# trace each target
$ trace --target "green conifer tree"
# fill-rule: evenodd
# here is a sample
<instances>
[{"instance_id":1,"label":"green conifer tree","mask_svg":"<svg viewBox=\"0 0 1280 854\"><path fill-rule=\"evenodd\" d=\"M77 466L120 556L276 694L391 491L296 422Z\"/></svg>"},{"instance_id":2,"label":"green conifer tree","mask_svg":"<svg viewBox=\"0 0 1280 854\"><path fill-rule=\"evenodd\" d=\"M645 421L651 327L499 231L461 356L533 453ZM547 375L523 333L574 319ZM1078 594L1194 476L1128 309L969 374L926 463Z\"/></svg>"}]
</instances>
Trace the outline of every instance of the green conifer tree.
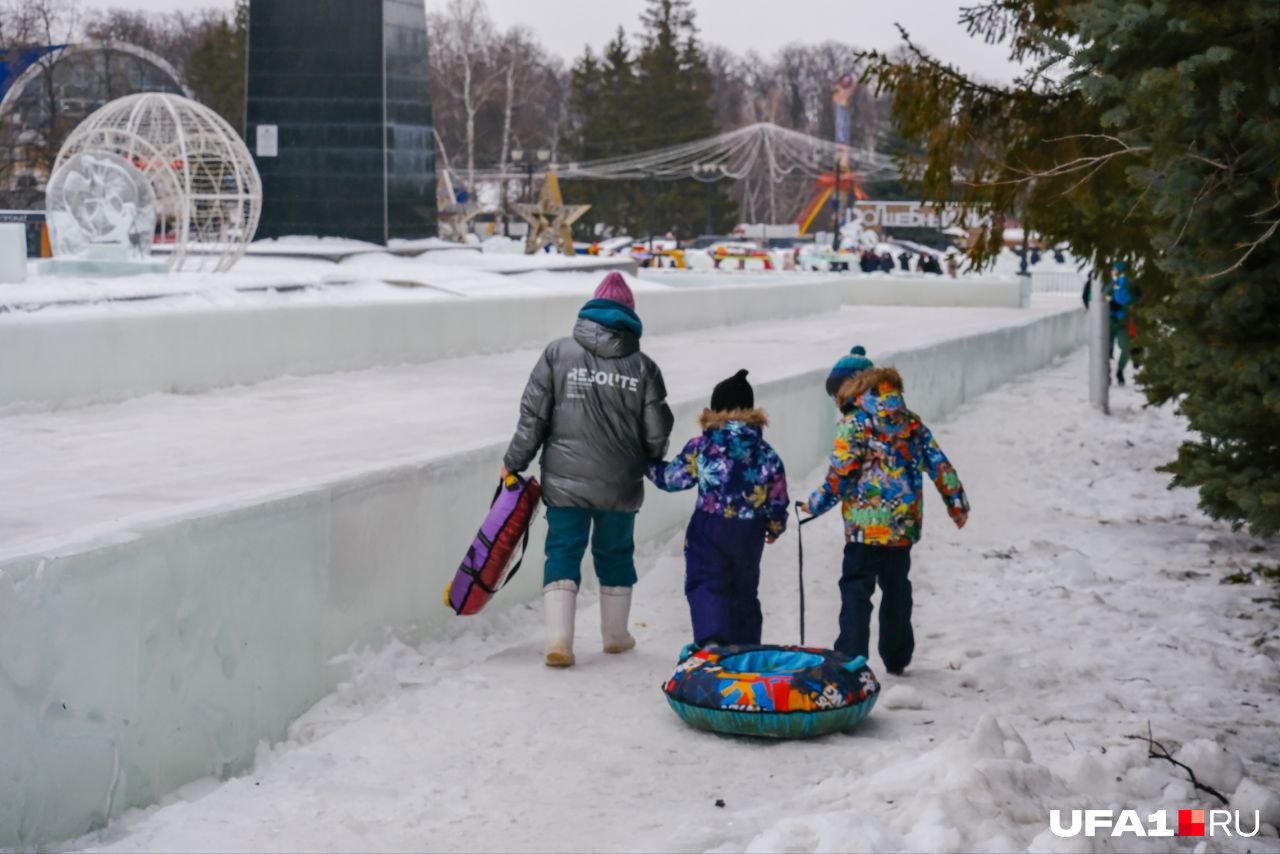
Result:
<instances>
[{"instance_id":1,"label":"green conifer tree","mask_svg":"<svg viewBox=\"0 0 1280 854\"><path fill-rule=\"evenodd\" d=\"M697 39L694 9L688 0L650 0L642 18L641 48L636 61L636 89L632 110L643 119L637 141L637 150L664 147L707 137L717 134L714 111L711 106L712 81L705 56ZM670 181L643 180L640 190L646 203L645 228L651 215L656 234L671 230L684 239L705 231L706 207L705 187L695 179ZM723 185L716 188L713 205L713 225L723 231L736 219L736 208Z\"/></svg>"},{"instance_id":2,"label":"green conifer tree","mask_svg":"<svg viewBox=\"0 0 1280 854\"><path fill-rule=\"evenodd\" d=\"M245 120L247 30L248 26L248 0L237 0L232 19L221 21L211 28L194 50L185 70L185 80L198 100L216 111L243 136Z\"/></svg>"},{"instance_id":3,"label":"green conifer tree","mask_svg":"<svg viewBox=\"0 0 1280 854\"><path fill-rule=\"evenodd\" d=\"M1062 4L1045 0L993 0L963 13L972 34L1008 44L1015 59L1028 61L1032 69L1010 88L978 83L909 44L904 55L867 54L870 78L893 94L894 119L905 140L926 146L921 157L907 159L905 171L931 201L960 200L969 209L994 215L993 229L973 253L979 261L998 253L1003 215L1024 214L1049 241L1062 241L1105 273L1115 260L1128 260L1142 295L1136 311L1137 342L1147 350L1139 376L1152 403L1176 401L1194 432L1168 467L1176 484L1198 487L1204 510L1268 536L1280 531L1280 289L1275 284L1280 252L1280 6L1269 0L1209 4L1192 0L1139 3L1091 0Z\"/></svg>"},{"instance_id":4,"label":"green conifer tree","mask_svg":"<svg viewBox=\"0 0 1280 854\"><path fill-rule=\"evenodd\" d=\"M588 48L571 70L569 99L570 127L563 142L568 156L577 160L591 160L636 152L635 136L639 125L632 102L635 89L634 64L624 31L620 28L606 47L600 59ZM573 183L571 192L575 201L592 204L592 208L577 227L580 236L591 234L597 222L615 230L629 231L635 228L633 189L625 184L611 181L582 181Z\"/></svg>"},{"instance_id":5,"label":"green conifer tree","mask_svg":"<svg viewBox=\"0 0 1280 854\"><path fill-rule=\"evenodd\" d=\"M589 49L575 64L570 76L570 126L562 141L567 155L582 160L625 155L712 136L718 131L711 103L713 81L697 35L690 0L650 0L642 19L639 51L633 53L621 27L597 60ZM585 237L597 222L639 237L648 234L651 222L656 235L673 230L683 239L705 231L707 215L707 187L690 176L672 181L671 176L630 181L574 182L573 197L594 205L578 231ZM713 228L726 231L736 220L737 212L726 182L716 186L712 196Z\"/></svg>"}]
</instances>

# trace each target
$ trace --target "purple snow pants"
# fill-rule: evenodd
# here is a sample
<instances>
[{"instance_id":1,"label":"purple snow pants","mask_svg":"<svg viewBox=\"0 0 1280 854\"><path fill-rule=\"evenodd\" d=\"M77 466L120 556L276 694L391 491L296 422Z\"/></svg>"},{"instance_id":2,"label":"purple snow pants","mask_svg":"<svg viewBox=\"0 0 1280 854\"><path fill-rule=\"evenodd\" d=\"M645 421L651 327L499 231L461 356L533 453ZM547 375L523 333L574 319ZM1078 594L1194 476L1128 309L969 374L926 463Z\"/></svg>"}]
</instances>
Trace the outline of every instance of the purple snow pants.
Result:
<instances>
[{"instance_id":1,"label":"purple snow pants","mask_svg":"<svg viewBox=\"0 0 1280 854\"><path fill-rule=\"evenodd\" d=\"M685 547L686 570L685 591L690 610L695 642L701 645L759 644L761 636L762 614L757 594L761 559L766 530L764 520L727 519L696 510L687 528Z\"/></svg>"}]
</instances>

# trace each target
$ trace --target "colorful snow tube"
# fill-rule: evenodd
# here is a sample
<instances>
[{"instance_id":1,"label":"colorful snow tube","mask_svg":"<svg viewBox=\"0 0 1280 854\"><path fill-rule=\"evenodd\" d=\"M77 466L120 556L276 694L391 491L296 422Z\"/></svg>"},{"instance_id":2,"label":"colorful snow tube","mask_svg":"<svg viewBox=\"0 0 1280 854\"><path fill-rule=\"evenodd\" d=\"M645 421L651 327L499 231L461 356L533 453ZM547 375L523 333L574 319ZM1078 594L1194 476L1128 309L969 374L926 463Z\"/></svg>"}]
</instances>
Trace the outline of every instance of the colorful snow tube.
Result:
<instances>
[{"instance_id":1,"label":"colorful snow tube","mask_svg":"<svg viewBox=\"0 0 1280 854\"><path fill-rule=\"evenodd\" d=\"M881 688L864 657L850 658L831 650L793 646L751 645L700 648L692 643L683 649L678 667L663 687L669 705L685 722L697 728L728 734L776 738L809 738L847 730L869 715Z\"/></svg>"},{"instance_id":2,"label":"colorful snow tube","mask_svg":"<svg viewBox=\"0 0 1280 854\"><path fill-rule=\"evenodd\" d=\"M534 478L524 478L518 475L509 475L497 488L488 513L452 581L444 591L444 603L460 615L471 615L479 612L496 592L514 577L523 559L523 552L528 542L530 526L536 513L541 494L539 482ZM512 564L518 547L522 555Z\"/></svg>"}]
</instances>

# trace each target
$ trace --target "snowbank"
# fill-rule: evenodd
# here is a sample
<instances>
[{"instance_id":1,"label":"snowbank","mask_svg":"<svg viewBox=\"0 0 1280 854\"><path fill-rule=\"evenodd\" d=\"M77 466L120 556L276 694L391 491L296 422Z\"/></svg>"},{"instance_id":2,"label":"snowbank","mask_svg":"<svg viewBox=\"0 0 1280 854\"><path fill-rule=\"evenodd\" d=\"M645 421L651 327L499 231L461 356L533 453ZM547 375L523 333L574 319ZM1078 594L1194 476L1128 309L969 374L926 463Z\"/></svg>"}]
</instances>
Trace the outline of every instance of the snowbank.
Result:
<instances>
[{"instance_id":1,"label":"snowbank","mask_svg":"<svg viewBox=\"0 0 1280 854\"><path fill-rule=\"evenodd\" d=\"M260 740L281 738L290 722L333 687L343 672L332 662L355 645L380 643L389 627L411 640L468 630L466 621L449 620L439 598L474 530L475 508L487 503L503 446L494 444L361 472L247 503L214 502L89 545L52 549L0 565L0 714L7 728L0 753L0 845L27 844L70 836L101 824L128 806L147 804L192 779L235 772L249 765ZM911 386L913 408L934 419L974 396L1077 347L1084 337L1083 312L1044 315L1023 324L879 356L881 362L896 362ZM792 468L801 472L823 459L834 419L820 383L825 371L806 370L756 385L759 403L780 414L769 436ZM778 315L837 296L830 288L790 286L780 293L764 289L757 300L731 299L722 288L643 306L647 316L678 327L682 311L708 311L746 303ZM639 518L638 542L652 545L687 519L687 502L653 499ZM521 574L491 609L497 614L533 597L540 586L541 557L536 546ZM676 401L677 423L689 424L704 402L701 394Z\"/></svg>"}]
</instances>

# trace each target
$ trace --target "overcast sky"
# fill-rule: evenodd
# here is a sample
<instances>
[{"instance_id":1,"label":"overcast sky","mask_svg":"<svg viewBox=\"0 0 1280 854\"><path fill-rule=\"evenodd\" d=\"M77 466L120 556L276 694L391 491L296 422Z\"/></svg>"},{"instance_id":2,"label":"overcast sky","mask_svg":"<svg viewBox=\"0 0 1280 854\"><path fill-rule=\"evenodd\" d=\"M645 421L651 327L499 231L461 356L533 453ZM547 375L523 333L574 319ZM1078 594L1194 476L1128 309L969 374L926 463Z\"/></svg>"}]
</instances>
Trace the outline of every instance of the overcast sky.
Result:
<instances>
[{"instance_id":1,"label":"overcast sky","mask_svg":"<svg viewBox=\"0 0 1280 854\"><path fill-rule=\"evenodd\" d=\"M696 0L697 20L704 39L739 51L754 50L767 54L788 43L835 39L863 47L889 48L898 43L894 22L902 23L914 39L936 55L975 75L1006 82L1015 72L1001 49L968 37L956 22L958 9L977 0ZM630 32L636 31L644 0L486 0L491 13L500 26L525 25L552 51L569 60L580 54L585 44L598 48L608 41L620 23ZM199 5L230 8L233 0L82 0L90 8L124 7L150 11L170 11ZM446 0L427 0L428 8L441 8Z\"/></svg>"}]
</instances>

